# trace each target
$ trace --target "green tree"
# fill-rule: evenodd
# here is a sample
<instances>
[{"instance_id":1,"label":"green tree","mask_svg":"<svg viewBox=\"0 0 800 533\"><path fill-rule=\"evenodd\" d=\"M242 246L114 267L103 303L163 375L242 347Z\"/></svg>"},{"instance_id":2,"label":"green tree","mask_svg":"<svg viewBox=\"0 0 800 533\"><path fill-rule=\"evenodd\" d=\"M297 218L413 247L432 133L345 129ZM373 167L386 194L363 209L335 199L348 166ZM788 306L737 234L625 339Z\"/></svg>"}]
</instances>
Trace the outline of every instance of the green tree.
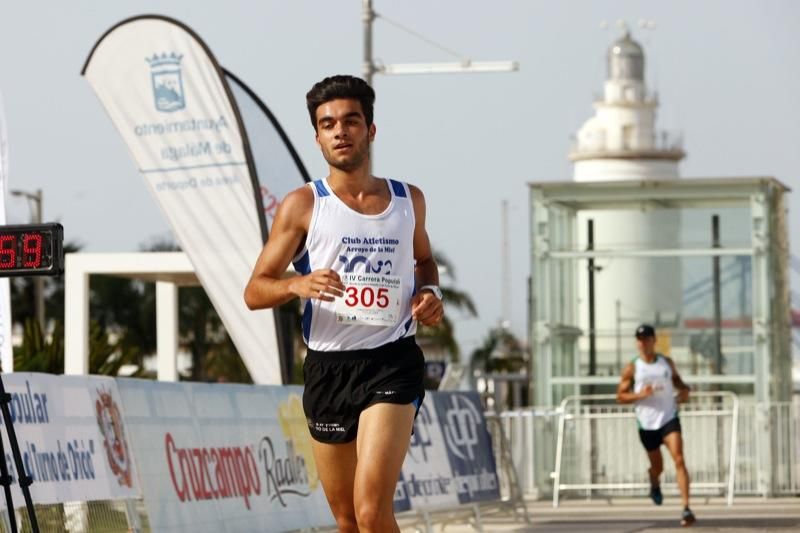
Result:
<instances>
[{"instance_id":1,"label":"green tree","mask_svg":"<svg viewBox=\"0 0 800 533\"><path fill-rule=\"evenodd\" d=\"M525 369L526 354L522 343L507 327L499 326L490 330L482 345L472 352L470 364L474 374L476 370L483 373L502 372L519 372Z\"/></svg>"},{"instance_id":2,"label":"green tree","mask_svg":"<svg viewBox=\"0 0 800 533\"><path fill-rule=\"evenodd\" d=\"M181 287L179 291L179 345L191 354L192 365L189 379L193 381L220 381L242 383L252 383L252 379L225 328L222 321L204 289L199 285L194 287ZM181 251L180 246L168 239L154 239L142 247L142 251L151 252ZM148 309L154 310L154 299L152 304L148 304ZM151 331L155 332L155 316ZM153 284L148 285L154 291Z\"/></svg>"},{"instance_id":3,"label":"green tree","mask_svg":"<svg viewBox=\"0 0 800 533\"><path fill-rule=\"evenodd\" d=\"M15 371L24 372L39 372L61 374L64 370L64 325L60 319L51 320L51 331L48 336L43 333L37 320L28 317L23 326L23 337L21 345L14 348L14 363ZM136 350L124 345L97 322L93 320L90 324L89 339L89 374L117 375L123 365L138 363ZM142 375L141 367L132 375Z\"/></svg>"},{"instance_id":4,"label":"green tree","mask_svg":"<svg viewBox=\"0 0 800 533\"><path fill-rule=\"evenodd\" d=\"M10 279L10 297L13 323L24 325L30 319L35 318L35 299L33 277L15 277ZM60 277L44 277L45 317L64 317L64 278ZM78 242L65 242L64 247L64 254L78 252L83 246Z\"/></svg>"},{"instance_id":5,"label":"green tree","mask_svg":"<svg viewBox=\"0 0 800 533\"><path fill-rule=\"evenodd\" d=\"M443 298L445 313L441 323L436 326L419 326L417 335L421 343L444 350L450 354L451 361L456 362L460 361L460 349L454 335L454 328L450 312L457 311L473 317L477 317L477 310L470 296L465 292L460 291L452 285L456 278L454 266L442 252L435 250L433 252L434 258L443 275L440 281Z\"/></svg>"}]
</instances>

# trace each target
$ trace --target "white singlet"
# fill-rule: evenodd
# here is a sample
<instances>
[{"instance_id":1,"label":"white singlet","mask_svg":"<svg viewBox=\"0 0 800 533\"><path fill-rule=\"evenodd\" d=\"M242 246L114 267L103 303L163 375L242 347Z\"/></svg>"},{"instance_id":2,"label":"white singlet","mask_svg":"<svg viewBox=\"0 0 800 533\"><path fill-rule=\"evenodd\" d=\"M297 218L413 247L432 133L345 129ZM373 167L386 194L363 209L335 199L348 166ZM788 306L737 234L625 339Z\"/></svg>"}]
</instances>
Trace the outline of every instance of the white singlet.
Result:
<instances>
[{"instance_id":1,"label":"white singlet","mask_svg":"<svg viewBox=\"0 0 800 533\"><path fill-rule=\"evenodd\" d=\"M678 415L677 403L675 399L672 378L672 368L662 354L656 354L656 360L651 363L646 362L639 356L634 361L635 368L634 379L634 393L640 392L645 385L649 384L653 386L654 393L646 399L636 401L635 411L639 427L644 430L658 430Z\"/></svg>"},{"instance_id":2,"label":"white singlet","mask_svg":"<svg viewBox=\"0 0 800 533\"><path fill-rule=\"evenodd\" d=\"M356 212L335 195L325 178L309 184L315 195L314 207L304 248L293 261L295 269L302 276L318 269L331 268L339 274L346 289L345 295L330 303L314 298L303 301L303 337L309 348L318 351L336 351L374 348L414 334L417 322L411 319L410 301L415 289L415 265L413 253L413 239L415 224L413 204L407 183L386 179L391 197L388 207L378 215L367 215Z\"/></svg>"}]
</instances>

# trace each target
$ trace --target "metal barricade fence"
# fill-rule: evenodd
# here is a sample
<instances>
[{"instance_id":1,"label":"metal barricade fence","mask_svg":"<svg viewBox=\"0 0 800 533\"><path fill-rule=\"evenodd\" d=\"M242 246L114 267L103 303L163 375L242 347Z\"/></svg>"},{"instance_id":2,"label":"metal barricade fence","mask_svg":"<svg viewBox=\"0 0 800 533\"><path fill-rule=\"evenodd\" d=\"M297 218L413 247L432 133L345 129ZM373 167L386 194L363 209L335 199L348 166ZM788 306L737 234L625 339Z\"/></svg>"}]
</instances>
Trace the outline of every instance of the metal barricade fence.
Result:
<instances>
[{"instance_id":1,"label":"metal barricade fence","mask_svg":"<svg viewBox=\"0 0 800 533\"><path fill-rule=\"evenodd\" d=\"M35 508L39 529L43 533L92 533L96 532L111 533L150 533L150 529L143 501L144 500L107 500L44 505L36 503ZM30 532L31 528L24 509L17 509L17 523L19 532ZM0 533L9 533L8 521L0 519ZM4 518L7 511L3 511Z\"/></svg>"},{"instance_id":2,"label":"metal barricade fence","mask_svg":"<svg viewBox=\"0 0 800 533\"><path fill-rule=\"evenodd\" d=\"M740 398L738 414L738 430L736 438L736 464L733 489L734 494L752 496L774 496L800 495L800 394L791 402L774 402L767 405ZM522 408L498 414L510 444L510 452L525 498L552 497L553 484L550 475L554 470L560 414L558 408ZM719 481L720 462L725 462L730 454L728 447L723 445L724 455L709 445L710 439L716 442L719 432L717 426L702 427L701 421L683 415L692 405L682 407L681 421L687 437L684 441L684 452L692 481ZM635 423L629 418L612 423L607 421L595 426L597 439L601 442L612 442L616 438L624 442L624 447L619 447L619 454L625 454L631 478L627 481L647 481L647 460L638 441ZM579 467L571 464L581 460L565 455L566 468L587 470L586 461L590 461L588 451L582 450L586 455ZM642 489L617 489L612 493L623 495L645 495ZM671 461L668 455L665 459L666 476L674 476ZM608 473L613 466L598 464L598 471ZM610 405L606 408L617 412L631 408ZM571 441L563 443L568 447L575 447ZM722 437L731 434L724 430ZM770 453L762 453L765 446ZM571 449L566 453L579 453ZM693 484L693 491L700 488Z\"/></svg>"},{"instance_id":3,"label":"metal barricade fence","mask_svg":"<svg viewBox=\"0 0 800 533\"><path fill-rule=\"evenodd\" d=\"M800 395L792 402L771 403L767 406L750 402L740 402L738 409L738 430L732 492L738 495L800 495ZM562 408L526 408L500 413L496 416L505 433L512 463L515 469L523 495L528 498L539 498L552 495L553 484L550 475L554 470ZM134 500L78 502L35 506L41 532L151 532L142 499ZM631 418L630 407L606 404L603 412L616 416L603 418L596 428L597 441L606 444L598 449L620 446L611 452L599 454L598 470L606 479L622 466L626 476L623 480L634 484L629 488L604 491L622 495L643 495L647 484L647 459L639 443L635 423ZM690 414L697 405L690 404L681 406L681 420L685 436L684 451L692 482L692 493L701 493L699 483L720 479L720 452L707 445L721 434L724 442L730 434L724 423L721 429L715 424L702 424L702 419ZM580 479L579 474L585 475L591 464L591 454L576 441L585 438L589 420L577 418L572 426L583 425L581 429L565 427L562 454L564 465L561 475L563 480ZM761 464L759 433L771 431L771 465ZM497 462L505 499L510 496L508 482L501 467L500 448L496 446ZM667 482L674 481L674 469L665 452L665 474ZM24 512L18 514L20 531L31 531ZM723 464L731 457L726 445L721 456ZM9 532L4 521L0 519L0 533ZM760 482L766 475L772 483ZM692 395L697 399L704 393L697 392ZM618 418L620 413L629 413L625 418ZM569 455L582 453L583 457Z\"/></svg>"},{"instance_id":4,"label":"metal barricade fence","mask_svg":"<svg viewBox=\"0 0 800 533\"><path fill-rule=\"evenodd\" d=\"M772 419L775 437L775 461L778 467L775 477L773 491L778 494L800 494L800 395L792 402L784 402L772 404L770 415Z\"/></svg>"},{"instance_id":5,"label":"metal barricade fence","mask_svg":"<svg viewBox=\"0 0 800 533\"><path fill-rule=\"evenodd\" d=\"M559 408L560 414L553 479L553 506L557 508L561 491L573 490L613 492L623 494L650 486L645 475L649 466L639 442L632 405L616 405L616 395L578 395L565 398ZM704 446L694 446L696 457L686 458L691 467L693 493L714 489L727 492L728 506L733 502L737 441L736 442L739 402L735 394L728 392L697 392L681 409L682 431L685 441L702 442ZM670 460L665 458L663 487L667 490L675 488L675 473Z\"/></svg>"},{"instance_id":6,"label":"metal barricade fence","mask_svg":"<svg viewBox=\"0 0 800 533\"><path fill-rule=\"evenodd\" d=\"M550 494L550 479L549 475L553 468L558 424L558 410L554 408L527 408L499 413L499 421L509 442L511 460L516 469L520 487L525 497L537 499L545 494Z\"/></svg>"},{"instance_id":7,"label":"metal barricade fence","mask_svg":"<svg viewBox=\"0 0 800 533\"><path fill-rule=\"evenodd\" d=\"M740 410L740 431L738 442L737 476L735 490L737 494L760 495L765 497L773 495L800 495L800 396L796 396L794 402L776 402L768 405L751 403L743 405Z\"/></svg>"}]
</instances>

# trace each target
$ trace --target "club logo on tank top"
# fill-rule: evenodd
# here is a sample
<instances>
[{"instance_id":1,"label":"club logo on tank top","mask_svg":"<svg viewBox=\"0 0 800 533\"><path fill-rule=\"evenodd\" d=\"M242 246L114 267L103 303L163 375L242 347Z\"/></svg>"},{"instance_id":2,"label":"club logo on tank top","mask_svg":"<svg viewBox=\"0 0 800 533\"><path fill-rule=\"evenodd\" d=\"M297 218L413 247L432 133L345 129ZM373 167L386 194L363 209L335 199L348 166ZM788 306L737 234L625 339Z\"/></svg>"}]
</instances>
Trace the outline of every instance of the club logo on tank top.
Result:
<instances>
[{"instance_id":1,"label":"club logo on tank top","mask_svg":"<svg viewBox=\"0 0 800 533\"><path fill-rule=\"evenodd\" d=\"M400 243L400 239L381 237L358 237L346 236L341 239L345 254L359 254L357 255L339 255L338 264L343 265L342 282L346 286L344 297L337 299L335 305L336 321L341 324L356 324L376 326L393 326L400 320L402 292L402 281L400 276L391 275L395 250Z\"/></svg>"}]
</instances>

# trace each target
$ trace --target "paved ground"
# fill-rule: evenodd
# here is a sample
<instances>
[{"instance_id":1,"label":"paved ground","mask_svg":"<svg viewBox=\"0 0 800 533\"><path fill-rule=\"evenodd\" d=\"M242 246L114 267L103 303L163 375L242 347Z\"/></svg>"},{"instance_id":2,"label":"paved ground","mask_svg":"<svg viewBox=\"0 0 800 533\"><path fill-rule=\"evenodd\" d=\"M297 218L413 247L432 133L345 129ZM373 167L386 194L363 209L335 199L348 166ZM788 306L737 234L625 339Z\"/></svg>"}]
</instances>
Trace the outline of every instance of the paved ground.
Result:
<instances>
[{"instance_id":1,"label":"paved ground","mask_svg":"<svg viewBox=\"0 0 800 533\"><path fill-rule=\"evenodd\" d=\"M657 508L647 499L616 499L610 500L567 500L557 509L553 509L549 501L528 502L528 510L532 524L527 524L522 520L515 520L510 513L482 513L484 532L528 532L547 533L552 532L603 533L661 532L681 530L679 523L681 508L677 503L667 503ZM742 533L747 532L800 532L800 498L762 499L738 498L732 507L727 507L721 499L699 500L693 503L692 508L697 518L693 531ZM457 516L435 515L433 533L461 533L474 532L470 516L462 514ZM414 526L406 519L401 521L402 532L426 531L423 524Z\"/></svg>"}]
</instances>

